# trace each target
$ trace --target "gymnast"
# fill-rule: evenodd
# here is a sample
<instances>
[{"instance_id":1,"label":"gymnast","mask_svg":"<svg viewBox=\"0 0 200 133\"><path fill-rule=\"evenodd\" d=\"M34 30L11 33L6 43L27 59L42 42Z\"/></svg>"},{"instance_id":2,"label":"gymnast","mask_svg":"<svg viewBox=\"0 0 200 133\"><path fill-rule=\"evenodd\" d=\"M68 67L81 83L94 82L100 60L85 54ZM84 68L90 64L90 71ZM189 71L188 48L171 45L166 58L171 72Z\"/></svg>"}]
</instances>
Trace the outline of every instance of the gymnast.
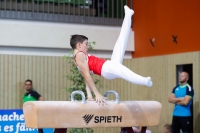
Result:
<instances>
[{"instance_id":1,"label":"gymnast","mask_svg":"<svg viewBox=\"0 0 200 133\"><path fill-rule=\"evenodd\" d=\"M111 79L120 78L125 80L133 84L145 85L146 86L151 87L153 84L150 77L144 77L137 74L133 72L129 69L126 67L122 65L125 51L128 41L129 33L130 35L131 25L131 18L134 13L134 11L127 6L125 4L124 8L125 12L125 16L123 22L119 37L118 38L114 47L113 54L112 52L111 60L107 60L101 59L92 55L88 54L88 39L86 36L82 35L72 35L70 40L70 44L74 52L74 62L83 77L84 77L88 99L86 100L93 100L93 98L91 94L91 90L95 94L96 102L103 105L106 104L106 98L101 95L98 91L90 74L96 74L102 76L107 79Z\"/></svg>"}]
</instances>

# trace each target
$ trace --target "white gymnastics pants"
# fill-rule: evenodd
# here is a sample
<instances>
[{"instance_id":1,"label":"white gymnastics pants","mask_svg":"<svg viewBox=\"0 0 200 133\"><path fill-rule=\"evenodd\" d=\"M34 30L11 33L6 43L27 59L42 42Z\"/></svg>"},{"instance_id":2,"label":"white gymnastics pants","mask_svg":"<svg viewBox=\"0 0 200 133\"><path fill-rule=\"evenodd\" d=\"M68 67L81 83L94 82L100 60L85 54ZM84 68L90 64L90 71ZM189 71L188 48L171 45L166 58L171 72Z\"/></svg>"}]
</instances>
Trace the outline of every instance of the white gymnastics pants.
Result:
<instances>
[{"instance_id":1,"label":"white gymnastics pants","mask_svg":"<svg viewBox=\"0 0 200 133\"><path fill-rule=\"evenodd\" d=\"M147 85L150 79L141 76L133 72L129 69L126 67L122 65L123 60L126 47L128 42L128 38L131 30L131 18L134 12L126 6L124 6L125 11L125 15L120 33L120 34L115 45L111 58L111 60L108 60L103 64L101 74L104 78L108 79L112 79L119 78L123 79L134 84Z\"/></svg>"}]
</instances>

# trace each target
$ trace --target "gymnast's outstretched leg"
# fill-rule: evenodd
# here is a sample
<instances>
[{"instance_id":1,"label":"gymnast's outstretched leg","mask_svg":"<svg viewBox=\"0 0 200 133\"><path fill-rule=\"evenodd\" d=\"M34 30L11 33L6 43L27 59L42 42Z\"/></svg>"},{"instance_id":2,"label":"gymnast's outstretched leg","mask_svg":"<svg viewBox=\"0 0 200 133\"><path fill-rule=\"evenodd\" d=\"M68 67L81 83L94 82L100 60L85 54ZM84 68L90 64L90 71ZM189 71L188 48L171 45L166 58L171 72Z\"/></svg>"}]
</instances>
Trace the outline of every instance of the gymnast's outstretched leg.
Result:
<instances>
[{"instance_id":1,"label":"gymnast's outstretched leg","mask_svg":"<svg viewBox=\"0 0 200 133\"><path fill-rule=\"evenodd\" d=\"M151 87L153 83L152 82L150 77L143 77L133 72L129 69L126 67L122 65L124 55L128 39L131 28L131 18L134 12L126 6L124 6L125 14L125 15L121 30L119 37L116 43L111 57L111 61L107 61L103 64L102 69L101 75L105 78L108 79L121 78L134 84L147 85L145 86Z\"/></svg>"},{"instance_id":2,"label":"gymnast's outstretched leg","mask_svg":"<svg viewBox=\"0 0 200 133\"><path fill-rule=\"evenodd\" d=\"M124 55L128 41L129 36L131 29L131 25L132 19L131 21L132 16L134 13L134 11L125 5L124 7L125 15L122 25L121 29L120 34L115 44L111 58L111 62L112 61L118 62L122 64L124 56Z\"/></svg>"},{"instance_id":3,"label":"gymnast's outstretched leg","mask_svg":"<svg viewBox=\"0 0 200 133\"><path fill-rule=\"evenodd\" d=\"M153 85L153 84L150 77L144 77L137 74L131 71L131 70L119 63L110 61L106 61L103 66L102 69L102 76L107 79L111 79L120 78L125 80L133 84L144 85L150 87Z\"/></svg>"}]
</instances>

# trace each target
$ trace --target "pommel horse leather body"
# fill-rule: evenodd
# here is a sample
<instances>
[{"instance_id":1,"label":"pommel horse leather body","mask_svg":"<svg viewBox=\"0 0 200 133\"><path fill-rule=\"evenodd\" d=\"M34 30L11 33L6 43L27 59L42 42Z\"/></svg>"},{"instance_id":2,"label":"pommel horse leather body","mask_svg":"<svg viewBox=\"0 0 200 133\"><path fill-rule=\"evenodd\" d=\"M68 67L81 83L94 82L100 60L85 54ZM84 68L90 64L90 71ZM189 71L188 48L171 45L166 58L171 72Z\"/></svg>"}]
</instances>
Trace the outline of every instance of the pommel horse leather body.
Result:
<instances>
[{"instance_id":1,"label":"pommel horse leather body","mask_svg":"<svg viewBox=\"0 0 200 133\"><path fill-rule=\"evenodd\" d=\"M119 101L107 101L107 105L99 105L94 101L81 102L79 101L32 101L24 103L23 108L24 115L25 119L26 127L31 128L78 128L101 127L121 127L144 126L156 126L159 124L161 113L162 106L159 102L153 101Z\"/></svg>"}]
</instances>

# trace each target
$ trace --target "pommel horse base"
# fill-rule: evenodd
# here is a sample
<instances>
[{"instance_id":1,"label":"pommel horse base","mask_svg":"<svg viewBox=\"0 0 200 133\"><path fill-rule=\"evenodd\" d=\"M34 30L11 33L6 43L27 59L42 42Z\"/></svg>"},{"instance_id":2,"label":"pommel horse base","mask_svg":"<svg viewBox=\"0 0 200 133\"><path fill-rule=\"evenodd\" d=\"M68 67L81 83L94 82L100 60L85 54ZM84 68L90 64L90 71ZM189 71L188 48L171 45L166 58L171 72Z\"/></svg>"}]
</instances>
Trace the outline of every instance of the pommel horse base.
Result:
<instances>
[{"instance_id":1,"label":"pommel horse base","mask_svg":"<svg viewBox=\"0 0 200 133\"><path fill-rule=\"evenodd\" d=\"M27 128L55 128L54 133L66 133L67 128L84 128L107 127L121 127L121 132L126 133L134 133L132 129L133 126L142 127L142 132L140 133L145 133L148 126L156 126L159 124L161 113L162 106L159 102L153 101L119 101L119 97L117 92L113 91L107 91L104 95L106 98L108 94L113 94L117 97L115 101L107 101L107 105L102 106L97 104L95 101L85 101L85 94L81 91L74 91L71 95L71 101L30 101L23 104L23 110L25 119L25 123ZM73 96L77 94L82 94L82 101L75 101Z\"/></svg>"}]
</instances>

